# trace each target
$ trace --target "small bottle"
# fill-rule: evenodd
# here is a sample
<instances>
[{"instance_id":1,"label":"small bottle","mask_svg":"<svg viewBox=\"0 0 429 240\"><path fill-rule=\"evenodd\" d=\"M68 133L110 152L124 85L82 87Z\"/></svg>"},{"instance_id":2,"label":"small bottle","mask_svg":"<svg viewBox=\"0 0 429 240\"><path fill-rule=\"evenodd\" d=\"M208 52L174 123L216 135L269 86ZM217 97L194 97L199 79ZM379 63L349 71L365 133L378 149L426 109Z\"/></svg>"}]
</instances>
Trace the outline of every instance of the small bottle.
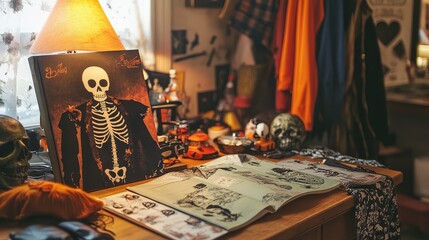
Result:
<instances>
[{"instance_id":1,"label":"small bottle","mask_svg":"<svg viewBox=\"0 0 429 240\"><path fill-rule=\"evenodd\" d=\"M222 112L222 118L221 116L222 121L226 123L231 129L231 131L237 131L241 129L241 124L236 113L236 109L234 107L235 93L234 89L234 85L235 75L231 73L228 78L228 81L226 85L225 92L225 104L224 108Z\"/></svg>"},{"instance_id":2,"label":"small bottle","mask_svg":"<svg viewBox=\"0 0 429 240\"><path fill-rule=\"evenodd\" d=\"M170 82L168 86L165 90L165 91L167 95L167 100L170 101L177 101L179 100L177 90L178 92L178 89L176 77L176 70L174 69L169 70Z\"/></svg>"},{"instance_id":3,"label":"small bottle","mask_svg":"<svg viewBox=\"0 0 429 240\"><path fill-rule=\"evenodd\" d=\"M165 101L164 97L163 90L162 86L159 84L159 80L156 78L154 79L154 83L152 87L152 88L149 93L151 104L157 104L161 103Z\"/></svg>"},{"instance_id":4,"label":"small bottle","mask_svg":"<svg viewBox=\"0 0 429 240\"><path fill-rule=\"evenodd\" d=\"M228 78L228 81L226 85L225 91L225 95L226 105L224 110L228 111L232 110L235 96L234 89L234 75L232 74L230 74Z\"/></svg>"}]
</instances>

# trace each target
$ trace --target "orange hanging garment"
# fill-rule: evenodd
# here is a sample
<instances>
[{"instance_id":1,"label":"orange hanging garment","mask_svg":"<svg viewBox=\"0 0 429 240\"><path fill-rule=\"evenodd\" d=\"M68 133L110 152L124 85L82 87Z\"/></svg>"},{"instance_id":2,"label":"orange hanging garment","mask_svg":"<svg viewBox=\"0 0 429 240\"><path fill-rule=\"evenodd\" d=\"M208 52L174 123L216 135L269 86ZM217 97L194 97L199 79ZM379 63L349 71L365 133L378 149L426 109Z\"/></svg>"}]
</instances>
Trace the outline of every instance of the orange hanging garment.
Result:
<instances>
[{"instance_id":1,"label":"orange hanging garment","mask_svg":"<svg viewBox=\"0 0 429 240\"><path fill-rule=\"evenodd\" d=\"M295 42L296 26L296 21L297 9L299 2L298 0L289 0L287 3L286 14L284 28L283 43L281 49L279 69L278 72L279 74L277 82L276 97L276 107L277 111L282 112L290 112L291 106L291 98L290 93L292 90L292 86L294 71Z\"/></svg>"},{"instance_id":2,"label":"orange hanging garment","mask_svg":"<svg viewBox=\"0 0 429 240\"><path fill-rule=\"evenodd\" d=\"M299 116L303 121L307 131L311 131L313 126L314 107L317 95L318 84L317 75L316 50L316 37L317 31L323 21L324 13L324 9L323 0L289 0L288 2L285 23L285 30L281 56L279 74L279 78L277 82L277 95L276 108L279 110L289 110L288 106L283 105L288 102L287 97L289 91L291 94L291 101L290 112Z\"/></svg>"}]
</instances>

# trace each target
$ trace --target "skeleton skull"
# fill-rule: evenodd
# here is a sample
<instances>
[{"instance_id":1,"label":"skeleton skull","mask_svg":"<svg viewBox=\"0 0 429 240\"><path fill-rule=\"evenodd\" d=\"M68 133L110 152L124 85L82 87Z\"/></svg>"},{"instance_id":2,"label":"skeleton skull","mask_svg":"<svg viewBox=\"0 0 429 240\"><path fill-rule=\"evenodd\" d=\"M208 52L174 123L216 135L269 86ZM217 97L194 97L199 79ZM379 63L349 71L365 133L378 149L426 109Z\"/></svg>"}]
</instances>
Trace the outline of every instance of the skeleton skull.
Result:
<instances>
[{"instance_id":1,"label":"skeleton skull","mask_svg":"<svg viewBox=\"0 0 429 240\"><path fill-rule=\"evenodd\" d=\"M0 115L0 191L9 189L12 187L23 184L27 180L29 164L28 161L31 157L31 154L27 147L29 142L29 138L24 128L20 122L13 118L5 115Z\"/></svg>"},{"instance_id":2,"label":"skeleton skull","mask_svg":"<svg viewBox=\"0 0 429 240\"><path fill-rule=\"evenodd\" d=\"M271 133L274 137L276 141L277 147L283 150L299 149L303 143L305 139L306 135L304 124L301 119L297 116L292 114L286 113L281 113L275 117L271 124Z\"/></svg>"},{"instance_id":3,"label":"skeleton skull","mask_svg":"<svg viewBox=\"0 0 429 240\"><path fill-rule=\"evenodd\" d=\"M107 72L103 69L99 67L95 66L92 66L85 69L82 74L82 81L86 90L91 93L93 94L93 96L94 100L98 101L98 102L106 100L107 96L106 92L109 90L110 83L109 78Z\"/></svg>"}]
</instances>

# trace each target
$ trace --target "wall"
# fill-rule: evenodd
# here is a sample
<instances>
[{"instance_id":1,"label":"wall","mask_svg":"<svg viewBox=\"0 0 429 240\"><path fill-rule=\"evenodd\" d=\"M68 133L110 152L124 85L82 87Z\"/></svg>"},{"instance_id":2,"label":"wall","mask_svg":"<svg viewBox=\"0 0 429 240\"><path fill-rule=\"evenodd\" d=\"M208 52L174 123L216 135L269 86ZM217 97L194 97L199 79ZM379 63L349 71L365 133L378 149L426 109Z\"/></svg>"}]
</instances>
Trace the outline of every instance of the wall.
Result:
<instances>
[{"instance_id":1,"label":"wall","mask_svg":"<svg viewBox=\"0 0 429 240\"><path fill-rule=\"evenodd\" d=\"M429 202L429 184L428 186L429 176L427 173L429 172L429 129L428 125L429 113L429 105L425 106L413 105L393 105L391 102L389 109L389 123L390 131L395 134L397 145L405 149L410 150L413 160L413 167L414 169L412 178L414 183L414 194L420 198L424 198ZM403 159L404 162L410 159ZM404 178L411 177L409 176L404 176ZM406 106L404 107L398 107L400 106Z\"/></svg>"},{"instance_id":2,"label":"wall","mask_svg":"<svg viewBox=\"0 0 429 240\"><path fill-rule=\"evenodd\" d=\"M189 105L189 111L186 117L195 117L198 113L197 93L201 92L212 91L216 90L215 71L215 66L220 65L227 64L229 60L231 45L231 38L227 33L227 23L219 19L218 15L221 9L219 8L190 8L185 6L185 0L174 0L172 3L172 31L186 30L186 38L188 42L186 46L186 53L182 54L176 54L172 55L172 67L178 71L185 71L185 82L184 87L187 94L190 98ZM175 59L193 54L206 51L206 55L178 62L174 62ZM199 37L199 43L191 51L191 45L196 33ZM214 55L210 66L206 66L213 48L217 50ZM210 43L213 36L217 37L213 44ZM174 47L174 40L172 40Z\"/></svg>"}]
</instances>

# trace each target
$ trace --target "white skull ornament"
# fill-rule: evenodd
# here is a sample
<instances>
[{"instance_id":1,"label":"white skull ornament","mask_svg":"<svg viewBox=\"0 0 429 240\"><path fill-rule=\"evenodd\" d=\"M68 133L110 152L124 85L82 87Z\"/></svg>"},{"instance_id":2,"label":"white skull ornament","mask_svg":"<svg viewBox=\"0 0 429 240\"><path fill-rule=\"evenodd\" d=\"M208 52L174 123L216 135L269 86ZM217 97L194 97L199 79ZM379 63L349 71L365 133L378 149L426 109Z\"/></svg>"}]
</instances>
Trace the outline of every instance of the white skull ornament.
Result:
<instances>
[{"instance_id":1,"label":"white skull ornament","mask_svg":"<svg viewBox=\"0 0 429 240\"><path fill-rule=\"evenodd\" d=\"M263 139L268 140L270 133L269 126L265 123L256 118L253 118L249 120L250 121L246 124L245 131L245 136L251 139L256 140L261 138L265 138Z\"/></svg>"},{"instance_id":2,"label":"white skull ornament","mask_svg":"<svg viewBox=\"0 0 429 240\"><path fill-rule=\"evenodd\" d=\"M107 72L102 68L95 66L90 66L83 71L82 76L82 81L86 90L91 93L93 94L94 101L95 100L99 102L104 101L105 101L107 97L107 93L106 93L109 89L110 85L110 81Z\"/></svg>"},{"instance_id":3,"label":"white skull ornament","mask_svg":"<svg viewBox=\"0 0 429 240\"><path fill-rule=\"evenodd\" d=\"M297 116L292 114L286 113L281 113L274 118L271 124L271 133L274 137L278 148L284 150L299 149L303 143L306 137L306 133L305 129L304 124L301 119Z\"/></svg>"},{"instance_id":4,"label":"white skull ornament","mask_svg":"<svg viewBox=\"0 0 429 240\"><path fill-rule=\"evenodd\" d=\"M28 175L29 163L28 161L31 157L31 153L26 146L29 144L29 138L24 128L20 122L13 118L5 115L0 115L0 191L9 189L12 187L23 184L27 179Z\"/></svg>"}]
</instances>

